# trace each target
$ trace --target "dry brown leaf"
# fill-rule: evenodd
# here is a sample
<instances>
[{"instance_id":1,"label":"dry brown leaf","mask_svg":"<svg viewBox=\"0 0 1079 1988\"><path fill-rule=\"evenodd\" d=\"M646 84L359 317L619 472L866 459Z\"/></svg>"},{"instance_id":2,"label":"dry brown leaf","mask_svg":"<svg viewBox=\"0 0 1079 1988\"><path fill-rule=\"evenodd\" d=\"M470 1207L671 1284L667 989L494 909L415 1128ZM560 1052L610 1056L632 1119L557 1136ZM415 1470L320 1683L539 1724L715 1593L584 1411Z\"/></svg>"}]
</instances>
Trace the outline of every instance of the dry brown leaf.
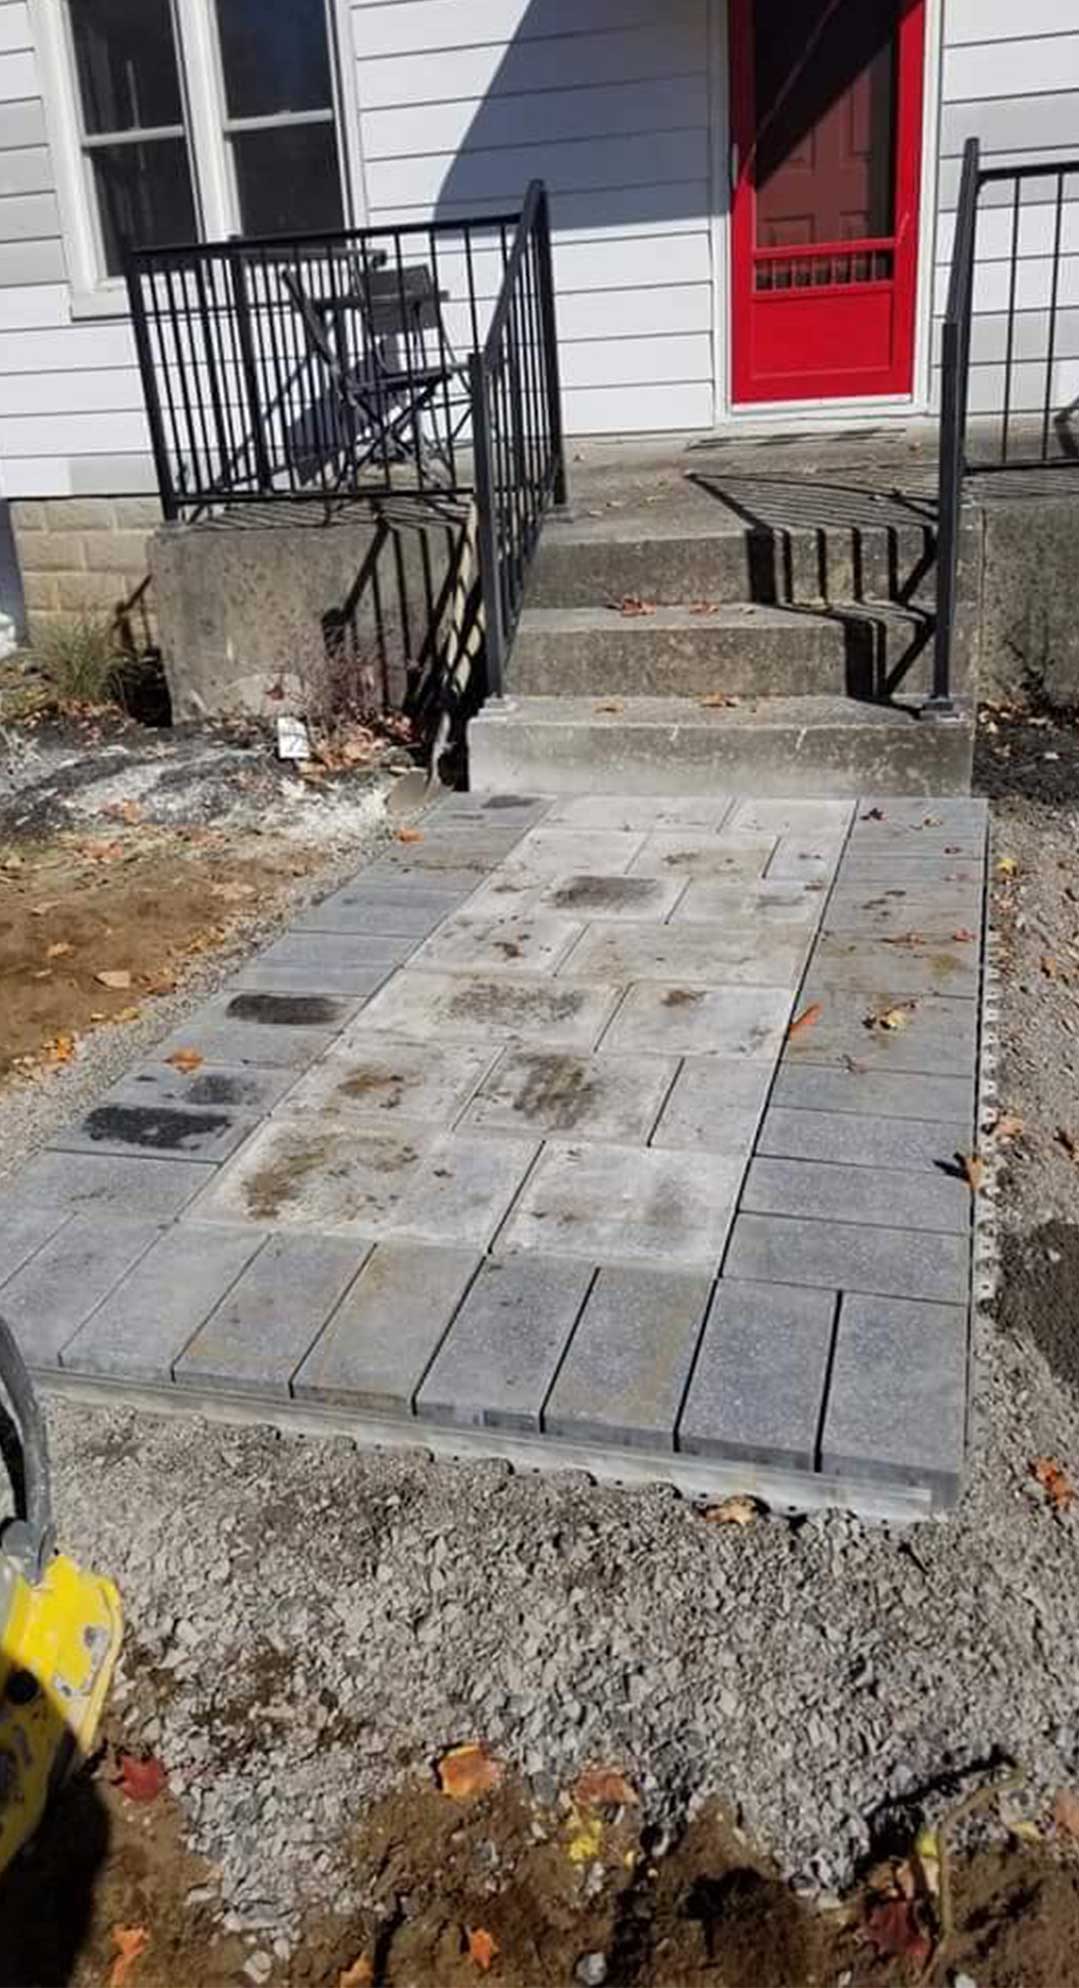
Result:
<instances>
[{"instance_id":1,"label":"dry brown leaf","mask_svg":"<svg viewBox=\"0 0 1079 1988\"><path fill-rule=\"evenodd\" d=\"M1059 969L1056 961L1051 955L1043 954L1040 960L1041 971L1045 977L1055 980L1058 976Z\"/></svg>"},{"instance_id":2,"label":"dry brown leaf","mask_svg":"<svg viewBox=\"0 0 1079 1988\"><path fill-rule=\"evenodd\" d=\"M883 943L894 946L913 948L925 943L924 935L914 931L910 931L897 935L884 935Z\"/></svg>"},{"instance_id":3,"label":"dry brown leaf","mask_svg":"<svg viewBox=\"0 0 1079 1988\"><path fill-rule=\"evenodd\" d=\"M135 1964L150 1944L150 1935L145 1926L126 1927L116 1926L112 1930L112 1939L117 1952L109 1977L108 1988L122 1988Z\"/></svg>"},{"instance_id":4,"label":"dry brown leaf","mask_svg":"<svg viewBox=\"0 0 1079 1988\"><path fill-rule=\"evenodd\" d=\"M574 1785L573 1796L578 1805L585 1807L630 1807L639 1805L639 1795L631 1782L617 1769L595 1767L584 1770Z\"/></svg>"},{"instance_id":5,"label":"dry brown leaf","mask_svg":"<svg viewBox=\"0 0 1079 1988\"><path fill-rule=\"evenodd\" d=\"M657 604L637 596L627 595L612 604L617 612L628 617L649 616L655 613Z\"/></svg>"},{"instance_id":6,"label":"dry brown leaf","mask_svg":"<svg viewBox=\"0 0 1079 1988\"><path fill-rule=\"evenodd\" d=\"M966 1154L958 1153L956 1157L972 1194L978 1194L984 1185L985 1171L985 1161L978 1153Z\"/></svg>"},{"instance_id":7,"label":"dry brown leaf","mask_svg":"<svg viewBox=\"0 0 1079 1988\"><path fill-rule=\"evenodd\" d=\"M62 1032L44 1043L41 1053L45 1063L52 1065L68 1064L74 1056L77 1038L72 1032Z\"/></svg>"},{"instance_id":8,"label":"dry brown leaf","mask_svg":"<svg viewBox=\"0 0 1079 1988\"><path fill-rule=\"evenodd\" d=\"M718 614L721 610L721 603L705 600L700 600L689 603L688 612L696 616L708 616Z\"/></svg>"},{"instance_id":9,"label":"dry brown leaf","mask_svg":"<svg viewBox=\"0 0 1079 1988\"><path fill-rule=\"evenodd\" d=\"M952 940L959 943L970 943L974 942L977 936L975 932L965 927L961 927L952 932Z\"/></svg>"},{"instance_id":10,"label":"dry brown leaf","mask_svg":"<svg viewBox=\"0 0 1079 1988\"><path fill-rule=\"evenodd\" d=\"M58 941L48 946L45 957L49 959L56 959L71 955L76 950L70 942Z\"/></svg>"},{"instance_id":11,"label":"dry brown leaf","mask_svg":"<svg viewBox=\"0 0 1079 1988\"><path fill-rule=\"evenodd\" d=\"M698 704L701 708L735 708L741 703L741 698L735 694L717 692L700 696L697 700Z\"/></svg>"},{"instance_id":12,"label":"dry brown leaf","mask_svg":"<svg viewBox=\"0 0 1079 1988\"><path fill-rule=\"evenodd\" d=\"M123 845L120 841L104 842L97 840L92 840L81 845L80 853L90 861L99 862L112 862L120 859L124 853Z\"/></svg>"},{"instance_id":13,"label":"dry brown leaf","mask_svg":"<svg viewBox=\"0 0 1079 1988\"><path fill-rule=\"evenodd\" d=\"M101 814L111 819L122 821L129 825L138 825L143 820L143 810L139 803L133 799L109 802L100 810Z\"/></svg>"},{"instance_id":14,"label":"dry brown leaf","mask_svg":"<svg viewBox=\"0 0 1079 1988\"><path fill-rule=\"evenodd\" d=\"M755 1500L745 1495L734 1495L722 1501L706 1506L702 1515L707 1522L744 1528L754 1523L760 1515L758 1506Z\"/></svg>"},{"instance_id":15,"label":"dry brown leaf","mask_svg":"<svg viewBox=\"0 0 1079 1988\"><path fill-rule=\"evenodd\" d=\"M424 838L424 832L417 827L406 825L398 829L396 833L396 839L400 842L408 844L422 842Z\"/></svg>"},{"instance_id":16,"label":"dry brown leaf","mask_svg":"<svg viewBox=\"0 0 1079 1988\"><path fill-rule=\"evenodd\" d=\"M336 1988L371 1988L374 1981L374 1965L372 1960L367 1954L361 1954L352 1965L339 1974Z\"/></svg>"},{"instance_id":17,"label":"dry brown leaf","mask_svg":"<svg viewBox=\"0 0 1079 1988\"><path fill-rule=\"evenodd\" d=\"M484 1928L476 1928L467 1930L467 1946L469 1959L479 1970L485 1973L489 1971L499 1951L498 1945L491 1933Z\"/></svg>"},{"instance_id":18,"label":"dry brown leaf","mask_svg":"<svg viewBox=\"0 0 1079 1988\"><path fill-rule=\"evenodd\" d=\"M862 821L882 821L886 818L883 810L878 806L874 806L867 810L860 818Z\"/></svg>"},{"instance_id":19,"label":"dry brown leaf","mask_svg":"<svg viewBox=\"0 0 1079 1988\"><path fill-rule=\"evenodd\" d=\"M180 1047L164 1059L166 1063L174 1067L184 1074L188 1074L199 1068L205 1062L202 1054L192 1047Z\"/></svg>"},{"instance_id":20,"label":"dry brown leaf","mask_svg":"<svg viewBox=\"0 0 1079 1988\"><path fill-rule=\"evenodd\" d=\"M1079 1839L1079 1795L1068 1789L1062 1788L1057 1791L1053 1805L1053 1820L1058 1830L1074 1839Z\"/></svg>"},{"instance_id":21,"label":"dry brown leaf","mask_svg":"<svg viewBox=\"0 0 1079 1988\"><path fill-rule=\"evenodd\" d=\"M897 1898L878 1900L866 1914L865 1936L880 1957L902 1957L916 1963L925 1963L930 1957L931 1943L921 1924L918 1901L901 1896Z\"/></svg>"},{"instance_id":22,"label":"dry brown leaf","mask_svg":"<svg viewBox=\"0 0 1079 1988\"><path fill-rule=\"evenodd\" d=\"M1062 1463L1057 1459L1049 1457L1039 1457L1032 1460L1030 1466L1031 1474L1046 1493L1046 1497L1053 1509L1062 1512L1068 1509L1075 1500L1077 1494Z\"/></svg>"},{"instance_id":23,"label":"dry brown leaf","mask_svg":"<svg viewBox=\"0 0 1079 1988\"><path fill-rule=\"evenodd\" d=\"M30 915L34 917L44 917L58 906L61 900L52 900L30 907Z\"/></svg>"},{"instance_id":24,"label":"dry brown leaf","mask_svg":"<svg viewBox=\"0 0 1079 1988\"><path fill-rule=\"evenodd\" d=\"M991 1136L998 1141L1012 1140L1020 1136L1024 1131L1024 1121L1018 1115L1005 1113L998 1116L991 1129Z\"/></svg>"},{"instance_id":25,"label":"dry brown leaf","mask_svg":"<svg viewBox=\"0 0 1079 1988\"><path fill-rule=\"evenodd\" d=\"M116 1011L110 1018L114 1023L128 1023L138 1020L141 1015L141 1008L133 1005Z\"/></svg>"},{"instance_id":26,"label":"dry brown leaf","mask_svg":"<svg viewBox=\"0 0 1079 1988\"><path fill-rule=\"evenodd\" d=\"M907 1028L917 1007L917 1002L911 1001L877 1011L873 1011L865 1017L864 1024L866 1028L871 1030L878 1029L888 1033Z\"/></svg>"},{"instance_id":27,"label":"dry brown leaf","mask_svg":"<svg viewBox=\"0 0 1079 1988\"><path fill-rule=\"evenodd\" d=\"M791 1024L788 1031L789 1038L805 1032L817 1024L822 1016L824 1011L822 1002L814 1002L807 1007Z\"/></svg>"},{"instance_id":28,"label":"dry brown leaf","mask_svg":"<svg viewBox=\"0 0 1079 1988\"><path fill-rule=\"evenodd\" d=\"M1002 878L1011 878L1017 873L1018 867L1017 859L1009 855L1005 855L998 858L996 866L998 876Z\"/></svg>"},{"instance_id":29,"label":"dry brown leaf","mask_svg":"<svg viewBox=\"0 0 1079 1988\"><path fill-rule=\"evenodd\" d=\"M616 699L612 699L607 701L596 703L593 710L598 714L619 714L624 708L623 701Z\"/></svg>"},{"instance_id":30,"label":"dry brown leaf","mask_svg":"<svg viewBox=\"0 0 1079 1988\"><path fill-rule=\"evenodd\" d=\"M120 991L129 989L131 985L131 974L129 970L123 969L101 971L95 974L95 980L106 987L115 990Z\"/></svg>"},{"instance_id":31,"label":"dry brown leaf","mask_svg":"<svg viewBox=\"0 0 1079 1988\"><path fill-rule=\"evenodd\" d=\"M160 1760L152 1754L141 1756L122 1751L117 1758L118 1771L116 1784L127 1799L138 1804L148 1803L156 1799L166 1787L166 1773Z\"/></svg>"},{"instance_id":32,"label":"dry brown leaf","mask_svg":"<svg viewBox=\"0 0 1079 1988\"><path fill-rule=\"evenodd\" d=\"M483 1743L465 1743L448 1750L437 1763L439 1785L442 1793L456 1800L470 1799L499 1785L503 1774L502 1764L492 1755Z\"/></svg>"}]
</instances>

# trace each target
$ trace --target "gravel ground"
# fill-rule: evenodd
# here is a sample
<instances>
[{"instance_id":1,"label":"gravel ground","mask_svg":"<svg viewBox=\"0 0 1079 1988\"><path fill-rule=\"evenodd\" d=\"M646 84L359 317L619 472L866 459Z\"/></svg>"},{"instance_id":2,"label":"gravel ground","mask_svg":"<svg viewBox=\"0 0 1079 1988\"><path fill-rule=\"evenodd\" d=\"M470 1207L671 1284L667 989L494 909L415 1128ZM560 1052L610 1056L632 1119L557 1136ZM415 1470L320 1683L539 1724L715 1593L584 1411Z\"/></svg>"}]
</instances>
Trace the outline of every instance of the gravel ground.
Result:
<instances>
[{"instance_id":1,"label":"gravel ground","mask_svg":"<svg viewBox=\"0 0 1079 1988\"><path fill-rule=\"evenodd\" d=\"M997 851L1015 860L997 892L1003 976L1001 1108L1025 1122L1008 1146L999 1195L1005 1277L993 1314L980 1320L974 1454L959 1513L911 1531L867 1526L841 1514L717 1527L669 1492L598 1489L575 1477L517 1477L501 1465L435 1464L417 1453L363 1454L348 1444L57 1404L50 1409L61 1537L74 1553L116 1574L131 1632L116 1701L124 1738L161 1754L196 1848L218 1868L227 1924L255 1928L283 1956L311 1907L357 1905L348 1836L365 1801L429 1769L444 1744L481 1737L525 1772L543 1797L588 1761L618 1762L636 1778L656 1825L670 1826L717 1794L797 1884L828 1891L842 1886L895 1811L939 1810L1002 1756L1021 1763L1035 1813L1060 1785L1079 1784L1079 1531L1073 1510L1054 1510L1030 1474L1035 1457L1079 1465L1074 1279L1079 1260L1079 1170L1055 1134L1076 1108L1071 1025L1079 1016L1068 974L1079 888L1079 743L1074 725L1028 725L1003 714L985 736L984 779L997 804Z\"/></svg>"}]
</instances>

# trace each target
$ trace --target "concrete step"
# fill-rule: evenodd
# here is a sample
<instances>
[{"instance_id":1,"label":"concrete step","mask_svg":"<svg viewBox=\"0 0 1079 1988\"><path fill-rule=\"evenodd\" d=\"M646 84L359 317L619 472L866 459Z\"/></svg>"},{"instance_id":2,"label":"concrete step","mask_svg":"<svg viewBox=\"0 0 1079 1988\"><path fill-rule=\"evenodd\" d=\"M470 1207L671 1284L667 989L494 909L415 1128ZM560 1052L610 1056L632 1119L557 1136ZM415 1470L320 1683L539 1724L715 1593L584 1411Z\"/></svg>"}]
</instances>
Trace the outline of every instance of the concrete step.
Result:
<instances>
[{"instance_id":1,"label":"concrete step","mask_svg":"<svg viewBox=\"0 0 1079 1988\"><path fill-rule=\"evenodd\" d=\"M916 703L865 704L843 696L768 697L711 709L690 698L613 698L605 710L592 697L513 697L489 701L469 725L470 784L476 790L552 794L693 795L721 791L787 797L873 793L944 795L970 792L974 716L968 702L953 721L919 720Z\"/></svg>"},{"instance_id":2,"label":"concrete step","mask_svg":"<svg viewBox=\"0 0 1079 1988\"><path fill-rule=\"evenodd\" d=\"M697 612L685 606L659 606L647 614L624 614L600 607L527 607L519 624L509 665L509 688L519 696L599 695L696 697L718 692L756 696L845 693L871 700L929 690L932 656L932 620L924 613L877 602L841 608L775 607L734 603L702 603Z\"/></svg>"},{"instance_id":3,"label":"concrete step","mask_svg":"<svg viewBox=\"0 0 1079 1988\"><path fill-rule=\"evenodd\" d=\"M548 519L530 581L528 603L535 607L604 606L630 595L671 606L703 600L769 604L890 600L907 605L932 606L935 586L935 533L928 522L853 522L840 521L787 527L728 519L721 528L710 528L695 510L686 514L657 505L656 513L615 511L598 518Z\"/></svg>"}]
</instances>

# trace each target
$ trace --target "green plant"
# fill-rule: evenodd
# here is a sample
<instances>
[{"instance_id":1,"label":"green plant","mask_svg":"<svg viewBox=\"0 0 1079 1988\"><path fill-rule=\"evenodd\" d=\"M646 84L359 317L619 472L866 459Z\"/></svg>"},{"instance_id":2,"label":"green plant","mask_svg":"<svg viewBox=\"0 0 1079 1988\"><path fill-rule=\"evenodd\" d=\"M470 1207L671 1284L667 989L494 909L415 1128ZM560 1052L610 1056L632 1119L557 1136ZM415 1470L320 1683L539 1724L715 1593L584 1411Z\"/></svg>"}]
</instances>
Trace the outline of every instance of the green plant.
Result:
<instances>
[{"instance_id":1,"label":"green plant","mask_svg":"<svg viewBox=\"0 0 1079 1988\"><path fill-rule=\"evenodd\" d=\"M83 613L58 622L36 637L33 646L34 658L53 692L61 702L99 704L124 701L125 684L133 661L125 650L116 620L106 616Z\"/></svg>"}]
</instances>

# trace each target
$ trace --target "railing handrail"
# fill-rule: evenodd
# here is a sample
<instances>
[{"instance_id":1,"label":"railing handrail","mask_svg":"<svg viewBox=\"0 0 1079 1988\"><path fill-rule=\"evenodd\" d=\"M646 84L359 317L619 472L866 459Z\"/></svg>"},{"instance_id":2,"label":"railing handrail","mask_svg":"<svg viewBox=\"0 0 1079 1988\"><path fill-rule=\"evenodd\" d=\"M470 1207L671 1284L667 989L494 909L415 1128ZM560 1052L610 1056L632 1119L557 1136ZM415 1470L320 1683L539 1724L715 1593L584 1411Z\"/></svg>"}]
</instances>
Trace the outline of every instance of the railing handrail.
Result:
<instances>
[{"instance_id":1,"label":"railing handrail","mask_svg":"<svg viewBox=\"0 0 1079 1988\"><path fill-rule=\"evenodd\" d=\"M332 250L369 240L380 244L391 238L438 233L460 234L464 226L496 232L518 226L523 210L515 208L506 211L470 215L457 219L441 216L428 221L405 223L388 222L379 226L256 236L246 235L225 239L128 248L127 261L136 268L191 260L232 259L258 253L264 255L278 251L283 255L297 251L315 253L321 245Z\"/></svg>"},{"instance_id":2,"label":"railing handrail","mask_svg":"<svg viewBox=\"0 0 1079 1988\"><path fill-rule=\"evenodd\" d=\"M542 181L535 179L528 184L522 209L516 219L516 231L504 268L499 294L480 354L486 366L496 364L517 279L541 206L545 199L545 187Z\"/></svg>"}]
</instances>

